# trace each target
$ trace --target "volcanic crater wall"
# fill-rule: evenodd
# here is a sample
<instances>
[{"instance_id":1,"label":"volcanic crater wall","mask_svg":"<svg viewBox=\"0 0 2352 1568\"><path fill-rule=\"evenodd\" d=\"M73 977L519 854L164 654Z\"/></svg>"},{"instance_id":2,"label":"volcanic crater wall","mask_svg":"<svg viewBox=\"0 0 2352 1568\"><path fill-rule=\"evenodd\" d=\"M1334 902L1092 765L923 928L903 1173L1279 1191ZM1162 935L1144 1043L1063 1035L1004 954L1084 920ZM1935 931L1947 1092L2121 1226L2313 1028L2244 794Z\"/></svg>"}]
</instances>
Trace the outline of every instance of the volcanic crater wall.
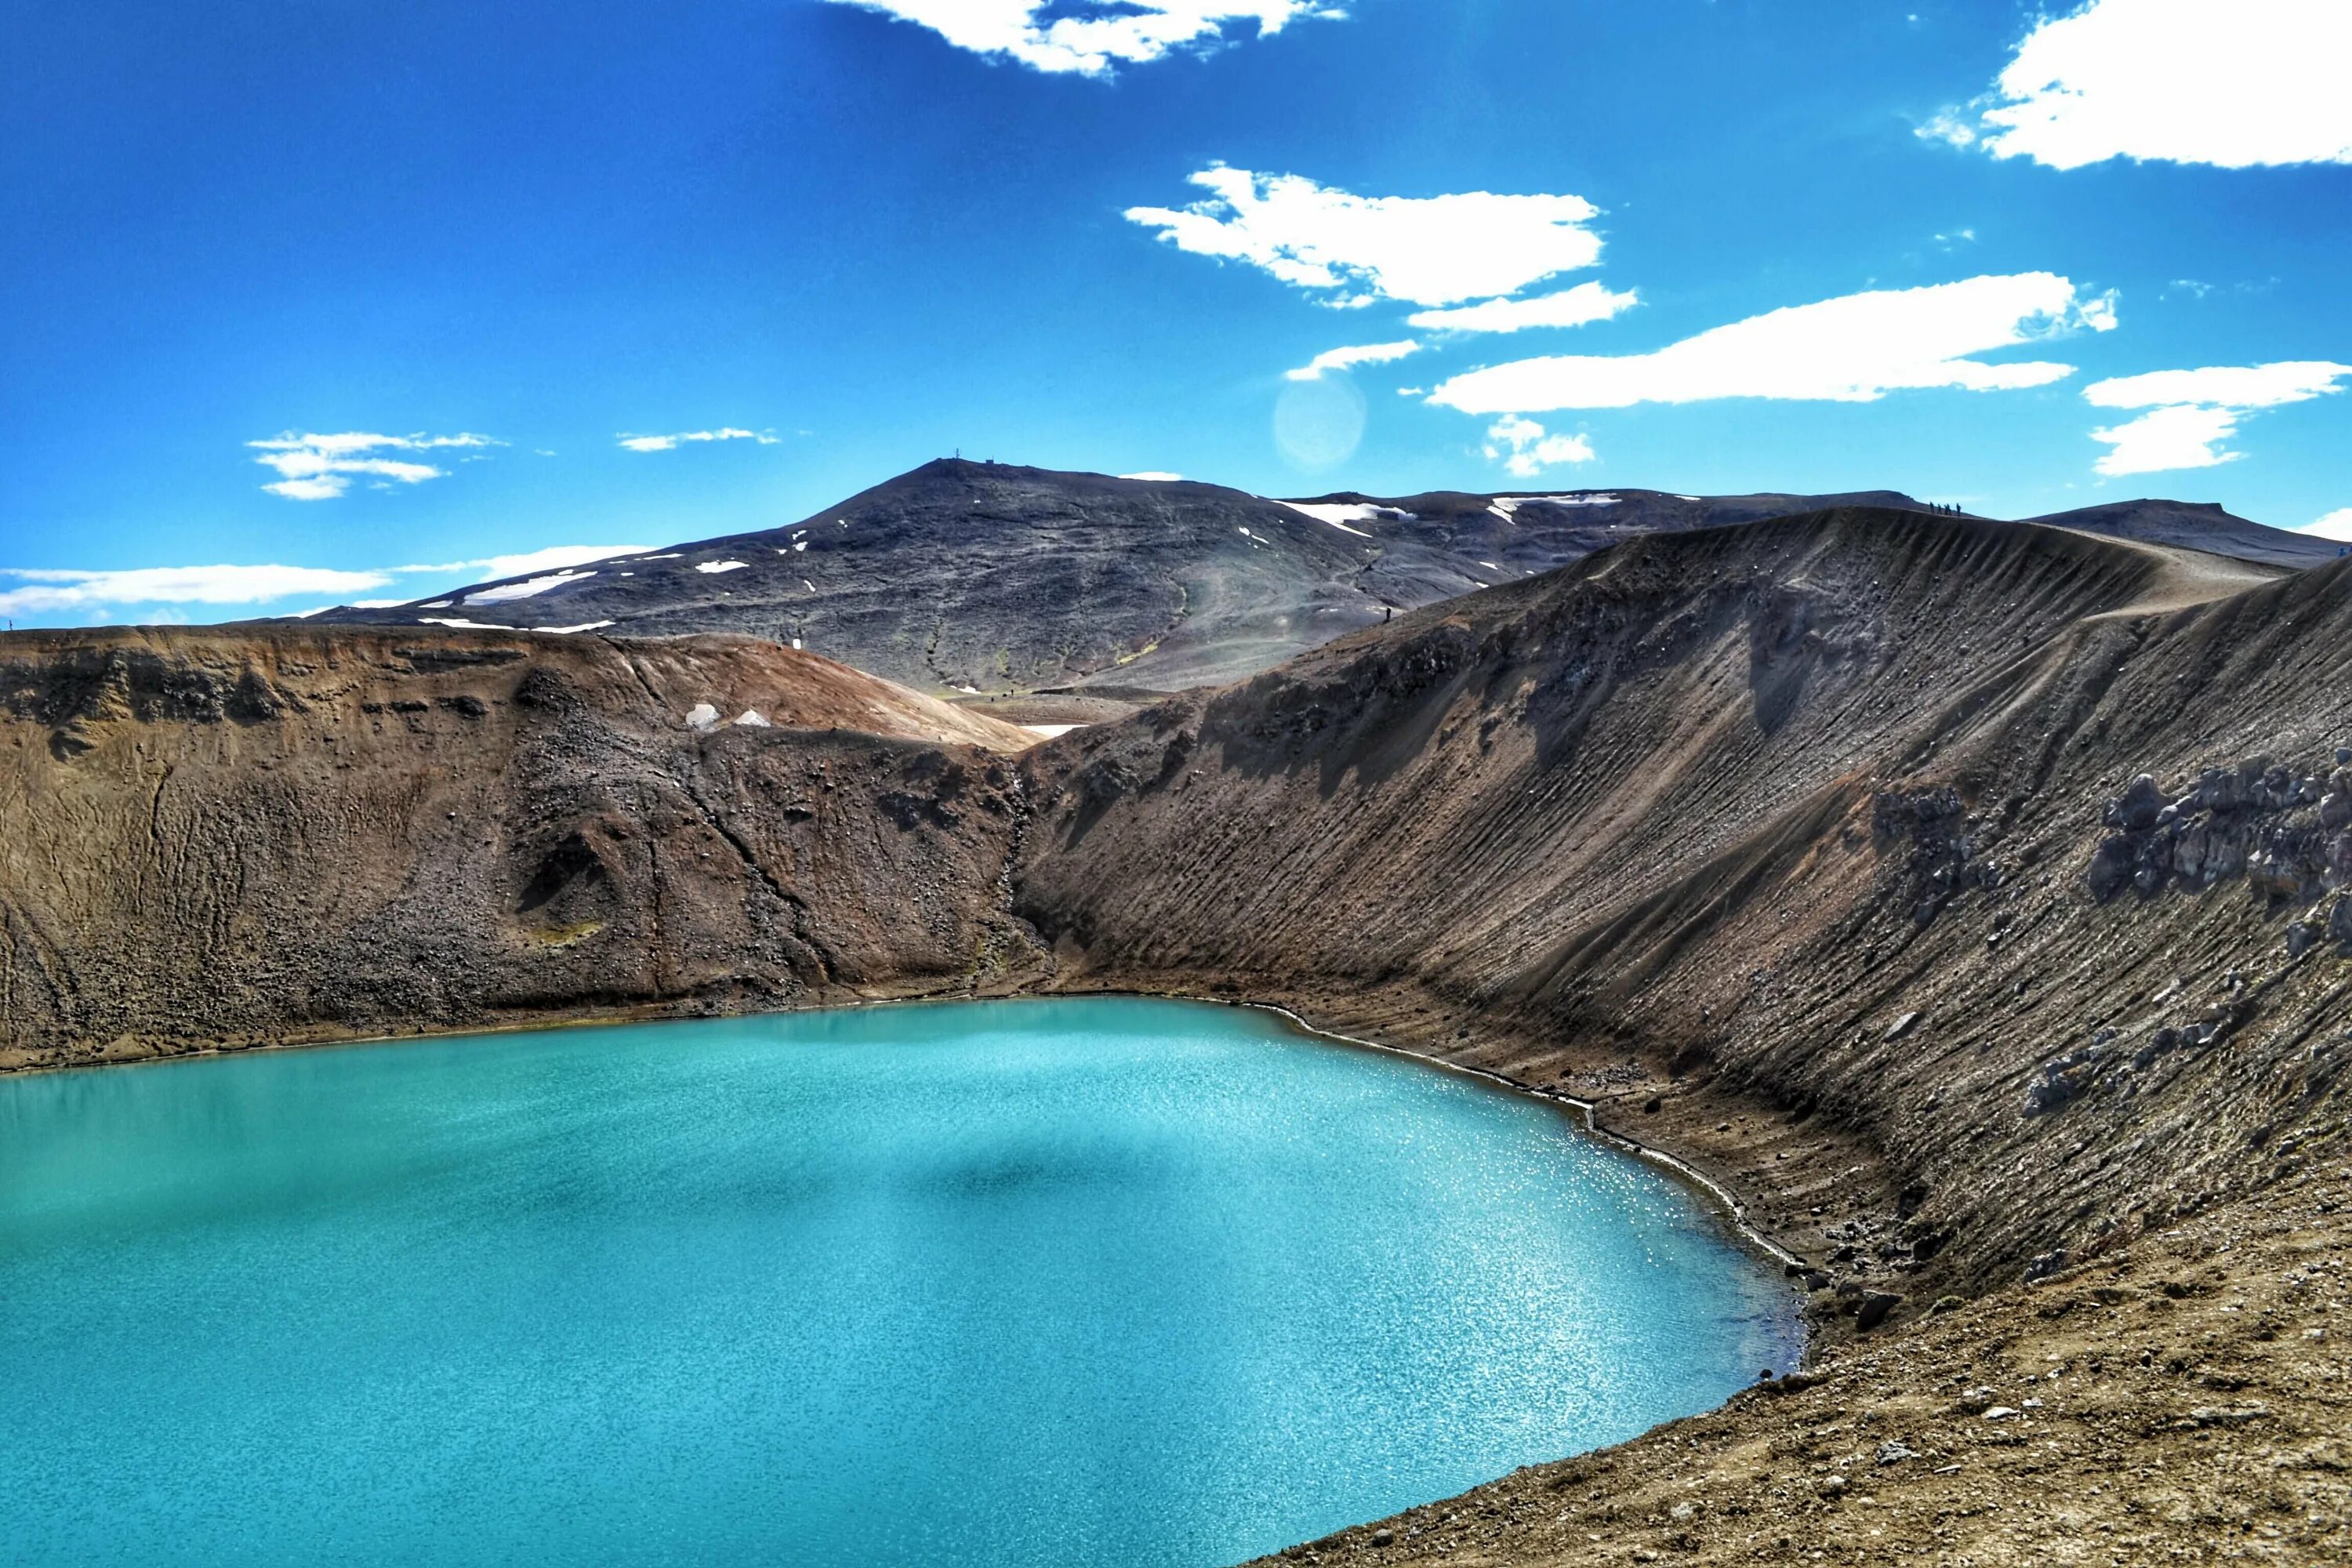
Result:
<instances>
[{"instance_id":1,"label":"volcanic crater wall","mask_svg":"<svg viewBox=\"0 0 2352 1568\"><path fill-rule=\"evenodd\" d=\"M1033 961L999 894L1022 805L1008 753L1034 739L821 660L747 638L645 644L478 634L418 638L370 628L18 636L0 647L0 1058L20 1064L132 1057L210 1044L476 1025L602 1012L790 1005L857 987L948 984ZM746 721L688 726L685 716L705 703Z\"/></svg>"},{"instance_id":2,"label":"volcanic crater wall","mask_svg":"<svg viewBox=\"0 0 2352 1568\"><path fill-rule=\"evenodd\" d=\"M1834 1312L1916 1311L1940 1292L2049 1272L2298 1168L2340 1140L2337 1066L2352 1049L2352 968L2327 819L2336 747L2352 736L2352 577L2336 567L2256 586L2192 553L2032 530L1859 510L1625 545L1546 578L1418 613L1214 695L1188 696L1032 754L1036 816L1022 864L1020 911L1061 946L1066 981L1282 994L1344 1018L1354 997L1391 996L1379 1026L1465 1060L1603 1102L1627 1126L1651 1114L1748 1191L1790 1187L1784 1148L1732 1133L1729 1106L1759 1098L1799 1121L1856 1131L1885 1164L1811 1174L1777 1216ZM2157 821L2143 773L2175 781L2251 780L2252 790ZM2197 877L2137 878L2196 836L2242 848L2242 875L2206 876L2237 851L2210 850ZM1670 1065L1655 1082L1621 1064L1636 1054ZM1881 1214L1856 1190L1885 1180Z\"/></svg>"}]
</instances>

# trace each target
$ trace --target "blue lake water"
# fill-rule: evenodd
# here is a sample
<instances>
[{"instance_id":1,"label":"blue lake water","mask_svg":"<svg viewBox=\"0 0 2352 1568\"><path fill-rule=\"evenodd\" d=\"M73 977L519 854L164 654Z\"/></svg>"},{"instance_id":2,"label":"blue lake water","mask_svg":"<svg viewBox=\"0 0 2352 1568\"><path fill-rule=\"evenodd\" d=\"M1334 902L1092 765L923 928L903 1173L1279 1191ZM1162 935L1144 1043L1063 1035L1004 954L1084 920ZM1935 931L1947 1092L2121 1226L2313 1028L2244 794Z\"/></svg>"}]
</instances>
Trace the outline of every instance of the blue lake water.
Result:
<instances>
[{"instance_id":1,"label":"blue lake water","mask_svg":"<svg viewBox=\"0 0 2352 1568\"><path fill-rule=\"evenodd\" d=\"M1213 1565L1267 1551L1707 1407L1799 1352L1792 1298L1689 1194L1643 1164L1575 1134L1557 1110L1405 1060L1301 1037L1265 1013L1129 998L885 1008L405 1042L0 1079L0 1560L13 1564L673 1563Z\"/></svg>"}]
</instances>

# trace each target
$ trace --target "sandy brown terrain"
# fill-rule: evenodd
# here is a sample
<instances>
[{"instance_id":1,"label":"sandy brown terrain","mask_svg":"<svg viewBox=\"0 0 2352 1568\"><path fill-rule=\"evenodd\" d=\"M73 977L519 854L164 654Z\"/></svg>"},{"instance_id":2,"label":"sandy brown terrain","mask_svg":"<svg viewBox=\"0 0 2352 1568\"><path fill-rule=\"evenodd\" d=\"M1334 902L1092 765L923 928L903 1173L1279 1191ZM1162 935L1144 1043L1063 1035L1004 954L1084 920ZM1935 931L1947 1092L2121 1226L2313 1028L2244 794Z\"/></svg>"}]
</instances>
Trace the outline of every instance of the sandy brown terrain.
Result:
<instances>
[{"instance_id":1,"label":"sandy brown terrain","mask_svg":"<svg viewBox=\"0 0 2352 1568\"><path fill-rule=\"evenodd\" d=\"M595 638L290 627L15 635L0 645L0 1065L122 1059L195 1048L613 1014L785 1005L904 988L968 985L1036 959L998 892L1023 806L1011 755L1039 737L809 656L743 637L634 645Z\"/></svg>"},{"instance_id":2,"label":"sandy brown terrain","mask_svg":"<svg viewBox=\"0 0 2352 1568\"><path fill-rule=\"evenodd\" d=\"M24 1066L351 1032L996 989L1115 987L1283 1003L1315 1022L1594 1102L1600 1124L1685 1156L1792 1254L1816 1335L1812 1363L1700 1417L1287 1553L1322 1563L2329 1561L2348 1558L2346 1064L2352 1052L2352 566L2286 574L2084 533L1864 510L1629 541L1551 574L1396 617L1225 689L1184 694L1050 742L767 646L353 632L46 635L0 641L0 910L9 940L0 1030ZM688 729L686 712L757 705L776 728Z\"/></svg>"}]
</instances>

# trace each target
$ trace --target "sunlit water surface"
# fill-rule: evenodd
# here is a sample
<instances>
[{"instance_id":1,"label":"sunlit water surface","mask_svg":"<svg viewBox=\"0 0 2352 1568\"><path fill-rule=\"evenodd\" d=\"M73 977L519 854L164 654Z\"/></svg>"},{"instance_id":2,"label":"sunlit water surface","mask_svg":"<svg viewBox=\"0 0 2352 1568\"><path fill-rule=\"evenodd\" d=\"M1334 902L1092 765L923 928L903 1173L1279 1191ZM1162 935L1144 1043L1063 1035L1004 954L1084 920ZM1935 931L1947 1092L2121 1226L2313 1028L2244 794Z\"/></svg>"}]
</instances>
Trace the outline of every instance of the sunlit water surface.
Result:
<instances>
[{"instance_id":1,"label":"sunlit water surface","mask_svg":"<svg viewBox=\"0 0 2352 1568\"><path fill-rule=\"evenodd\" d=\"M1574 1132L1553 1109L1408 1061L1298 1037L1266 1014L1205 1005L1103 998L908 1007L356 1047L0 1079L0 1562L50 1564L546 1563L1219 1564L1699 1411L1796 1352L1790 1299L1684 1189Z\"/></svg>"}]
</instances>

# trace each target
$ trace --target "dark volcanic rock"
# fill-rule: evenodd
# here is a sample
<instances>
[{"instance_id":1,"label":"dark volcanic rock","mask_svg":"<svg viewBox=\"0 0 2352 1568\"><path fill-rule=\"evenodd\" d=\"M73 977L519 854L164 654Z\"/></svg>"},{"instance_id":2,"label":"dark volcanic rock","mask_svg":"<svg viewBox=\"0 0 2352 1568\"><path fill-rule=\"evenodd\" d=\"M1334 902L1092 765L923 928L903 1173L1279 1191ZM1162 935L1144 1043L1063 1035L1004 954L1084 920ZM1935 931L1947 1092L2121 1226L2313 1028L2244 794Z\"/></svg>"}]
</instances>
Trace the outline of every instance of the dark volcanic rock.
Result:
<instances>
[{"instance_id":1,"label":"dark volcanic rock","mask_svg":"<svg viewBox=\"0 0 2352 1568\"><path fill-rule=\"evenodd\" d=\"M2259 563L2297 569L2324 565L2352 552L2345 543L2267 526L2232 515L2219 505L2139 499L2030 519L2042 525L2081 530L2139 542L2192 549Z\"/></svg>"},{"instance_id":2,"label":"dark volcanic rock","mask_svg":"<svg viewBox=\"0 0 2352 1568\"><path fill-rule=\"evenodd\" d=\"M530 578L480 584L394 609L330 611L324 622L413 626L447 620L529 628L598 626L637 637L739 632L805 647L921 690L988 692L1170 690L1234 681L1402 611L1544 573L1635 537L1727 526L1843 505L1925 511L1901 493L1691 497L1640 489L1494 495L1441 492L1385 500L1349 492L1285 502L1206 483L1136 479L950 459L936 461L786 527L699 541ZM2140 501L2049 520L2067 526L2301 566L2333 558L2333 548L2203 508ZM1854 635L1801 587L1793 584L1756 628L1759 671L1781 673L1776 700L1794 701L1786 679L1823 647L1852 648Z\"/></svg>"},{"instance_id":3,"label":"dark volcanic rock","mask_svg":"<svg viewBox=\"0 0 2352 1568\"><path fill-rule=\"evenodd\" d=\"M522 628L597 626L640 637L730 631L803 647L917 689L934 691L1170 690L1236 679L1402 611L1547 571L1626 538L1759 520L1848 499L1906 508L1916 504L1891 492L1853 499L1769 495L1693 499L1640 490L1496 497L1440 493L1385 502L1348 493L1289 504L1210 484L1134 479L950 459L936 461L788 527L698 542L530 578L480 584L396 609L331 611L320 622L412 626L451 619Z\"/></svg>"}]
</instances>

